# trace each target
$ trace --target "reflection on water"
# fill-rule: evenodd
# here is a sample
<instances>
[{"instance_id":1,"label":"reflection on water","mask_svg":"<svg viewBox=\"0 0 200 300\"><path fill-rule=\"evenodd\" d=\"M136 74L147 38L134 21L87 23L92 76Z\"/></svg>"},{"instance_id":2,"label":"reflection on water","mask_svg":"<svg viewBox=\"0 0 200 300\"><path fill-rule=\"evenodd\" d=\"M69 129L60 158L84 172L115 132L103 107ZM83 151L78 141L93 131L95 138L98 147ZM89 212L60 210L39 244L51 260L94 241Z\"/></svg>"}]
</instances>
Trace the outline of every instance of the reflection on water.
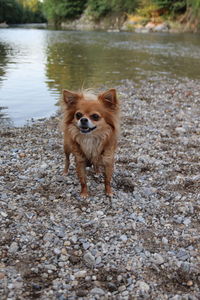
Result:
<instances>
[{"instance_id":1,"label":"reflection on water","mask_svg":"<svg viewBox=\"0 0 200 300\"><path fill-rule=\"evenodd\" d=\"M10 126L12 125L12 121L10 117L8 116L7 111L8 107L0 107L0 124L1 128L4 126Z\"/></svg>"},{"instance_id":2,"label":"reflection on water","mask_svg":"<svg viewBox=\"0 0 200 300\"><path fill-rule=\"evenodd\" d=\"M100 87L104 86L113 87L118 84L124 79L129 79L138 82L142 79L154 80L162 75L195 78L200 78L200 39L199 35L181 34L172 35L164 34L147 34L121 33L89 32L56 31L50 30L23 29L0 29L0 106L5 106L9 109L0 111L7 113L17 126L25 123L27 119L48 116L56 111L56 104L60 98L61 90L65 88L76 90L82 87Z\"/></svg>"},{"instance_id":3,"label":"reflection on water","mask_svg":"<svg viewBox=\"0 0 200 300\"><path fill-rule=\"evenodd\" d=\"M200 40L199 36L183 35L160 35L152 34L146 35L142 34L118 33L95 33L97 32L83 33L59 32L55 35L50 35L49 40L47 73L49 80L51 78L50 87L58 88L67 87L76 89L82 84L87 87L105 84L109 85L116 84L123 79L130 79L136 81L164 74L171 76L187 76L193 78L199 78L200 56L199 50Z\"/></svg>"}]
</instances>

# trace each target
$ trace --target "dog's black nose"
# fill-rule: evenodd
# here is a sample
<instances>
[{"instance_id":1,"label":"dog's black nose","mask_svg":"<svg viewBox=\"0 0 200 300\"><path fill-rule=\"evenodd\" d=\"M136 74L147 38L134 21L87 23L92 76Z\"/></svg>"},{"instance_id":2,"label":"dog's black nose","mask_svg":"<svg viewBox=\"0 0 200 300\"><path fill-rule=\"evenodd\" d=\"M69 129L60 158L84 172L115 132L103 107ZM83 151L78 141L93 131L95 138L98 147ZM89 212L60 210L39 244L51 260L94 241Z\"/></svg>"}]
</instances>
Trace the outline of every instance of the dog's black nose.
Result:
<instances>
[{"instance_id":1,"label":"dog's black nose","mask_svg":"<svg viewBox=\"0 0 200 300\"><path fill-rule=\"evenodd\" d=\"M82 125L87 125L88 121L88 119L83 117L83 118L80 119Z\"/></svg>"}]
</instances>

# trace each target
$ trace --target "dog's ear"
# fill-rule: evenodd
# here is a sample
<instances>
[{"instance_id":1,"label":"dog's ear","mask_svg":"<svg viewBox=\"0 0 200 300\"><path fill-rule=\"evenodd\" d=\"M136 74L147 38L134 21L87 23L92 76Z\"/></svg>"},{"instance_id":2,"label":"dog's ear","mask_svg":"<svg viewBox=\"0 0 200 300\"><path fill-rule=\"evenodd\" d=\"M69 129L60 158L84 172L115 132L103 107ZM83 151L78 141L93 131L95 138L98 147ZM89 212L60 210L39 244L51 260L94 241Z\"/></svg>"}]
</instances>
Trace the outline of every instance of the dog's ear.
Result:
<instances>
[{"instance_id":1,"label":"dog's ear","mask_svg":"<svg viewBox=\"0 0 200 300\"><path fill-rule=\"evenodd\" d=\"M63 99L64 103L66 103L68 107L72 106L76 104L80 96L79 95L79 94L66 90L63 90Z\"/></svg>"},{"instance_id":2,"label":"dog's ear","mask_svg":"<svg viewBox=\"0 0 200 300\"><path fill-rule=\"evenodd\" d=\"M103 102L105 106L111 109L115 109L117 106L118 102L117 98L116 91L115 89L111 89L103 93L98 96L99 100Z\"/></svg>"}]
</instances>

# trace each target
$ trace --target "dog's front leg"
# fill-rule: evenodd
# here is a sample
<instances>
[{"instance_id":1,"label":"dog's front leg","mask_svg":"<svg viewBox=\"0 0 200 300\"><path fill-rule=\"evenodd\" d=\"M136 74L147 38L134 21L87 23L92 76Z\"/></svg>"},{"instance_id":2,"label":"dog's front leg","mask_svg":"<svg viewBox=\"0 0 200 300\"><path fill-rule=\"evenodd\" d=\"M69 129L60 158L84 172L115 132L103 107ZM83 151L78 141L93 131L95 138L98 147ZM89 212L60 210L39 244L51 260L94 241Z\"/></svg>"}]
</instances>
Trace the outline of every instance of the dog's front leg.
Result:
<instances>
[{"instance_id":1,"label":"dog's front leg","mask_svg":"<svg viewBox=\"0 0 200 300\"><path fill-rule=\"evenodd\" d=\"M86 163L85 159L77 157L76 158L76 167L77 175L80 181L81 185L81 197L86 198L88 197L87 183L86 180Z\"/></svg>"}]
</instances>

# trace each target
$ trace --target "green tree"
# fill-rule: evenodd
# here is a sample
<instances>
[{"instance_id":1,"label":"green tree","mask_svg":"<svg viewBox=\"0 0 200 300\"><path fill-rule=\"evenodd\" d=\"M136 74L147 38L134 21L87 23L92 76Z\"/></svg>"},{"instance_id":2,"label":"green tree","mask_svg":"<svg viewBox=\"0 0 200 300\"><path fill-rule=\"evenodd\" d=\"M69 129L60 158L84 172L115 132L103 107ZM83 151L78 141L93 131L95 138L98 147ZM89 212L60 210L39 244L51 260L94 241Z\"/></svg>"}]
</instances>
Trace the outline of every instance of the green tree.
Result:
<instances>
[{"instance_id":1,"label":"green tree","mask_svg":"<svg viewBox=\"0 0 200 300\"><path fill-rule=\"evenodd\" d=\"M52 21L56 24L58 24L62 22L62 20L67 19L74 19L80 16L84 10L86 6L87 0L44 0L43 7L44 13L48 20Z\"/></svg>"},{"instance_id":2,"label":"green tree","mask_svg":"<svg viewBox=\"0 0 200 300\"><path fill-rule=\"evenodd\" d=\"M44 22L45 20L42 14L41 3L37 0L31 0L32 2L29 2L29 0L0 0L0 22L6 22L9 24L23 23L32 22ZM34 6L30 6L31 3L35 5Z\"/></svg>"},{"instance_id":3,"label":"green tree","mask_svg":"<svg viewBox=\"0 0 200 300\"><path fill-rule=\"evenodd\" d=\"M122 12L124 12L129 13L134 12L134 11L138 5L140 1L138 0L111 0L111 4L112 8L113 11Z\"/></svg>"},{"instance_id":4,"label":"green tree","mask_svg":"<svg viewBox=\"0 0 200 300\"><path fill-rule=\"evenodd\" d=\"M88 3L89 10L92 15L97 19L105 16L111 13L129 13L133 12L136 8L138 4L139 0L89 0Z\"/></svg>"},{"instance_id":5,"label":"green tree","mask_svg":"<svg viewBox=\"0 0 200 300\"><path fill-rule=\"evenodd\" d=\"M22 8L20 4L14 0L0 0L0 22L15 23L19 23L22 17L23 11L22 13Z\"/></svg>"},{"instance_id":6,"label":"green tree","mask_svg":"<svg viewBox=\"0 0 200 300\"><path fill-rule=\"evenodd\" d=\"M23 23L31 22L32 23L36 23L45 22L46 20L44 17L42 10L42 2L41 2L38 0L17 0L17 1L21 6L23 9Z\"/></svg>"},{"instance_id":7,"label":"green tree","mask_svg":"<svg viewBox=\"0 0 200 300\"><path fill-rule=\"evenodd\" d=\"M182 13L186 11L187 4L187 0L152 0L158 7L167 11L171 14L173 14Z\"/></svg>"},{"instance_id":8,"label":"green tree","mask_svg":"<svg viewBox=\"0 0 200 300\"><path fill-rule=\"evenodd\" d=\"M89 11L92 16L96 19L98 19L105 16L110 13L111 13L112 9L112 6L111 1L105 0L89 0L88 3Z\"/></svg>"},{"instance_id":9,"label":"green tree","mask_svg":"<svg viewBox=\"0 0 200 300\"><path fill-rule=\"evenodd\" d=\"M187 7L188 9L192 9L192 11L193 15L200 16L200 0L187 0Z\"/></svg>"}]
</instances>

